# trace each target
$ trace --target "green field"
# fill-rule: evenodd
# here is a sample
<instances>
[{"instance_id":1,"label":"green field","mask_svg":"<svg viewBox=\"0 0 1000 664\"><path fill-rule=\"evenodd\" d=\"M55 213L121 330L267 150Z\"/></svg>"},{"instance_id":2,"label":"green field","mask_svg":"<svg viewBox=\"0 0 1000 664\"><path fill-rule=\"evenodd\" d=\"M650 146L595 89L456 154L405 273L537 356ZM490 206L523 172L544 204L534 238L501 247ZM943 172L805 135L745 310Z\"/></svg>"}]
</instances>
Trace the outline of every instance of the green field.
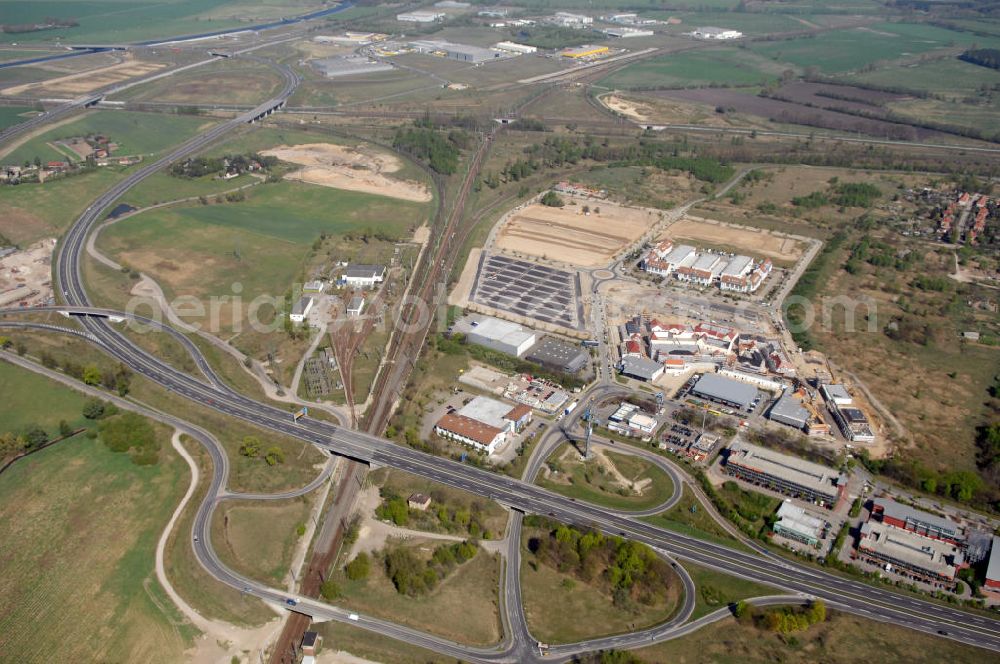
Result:
<instances>
[{"instance_id":1,"label":"green field","mask_svg":"<svg viewBox=\"0 0 1000 664\"><path fill-rule=\"evenodd\" d=\"M180 213L193 222L243 231L301 245L311 244L321 233L334 234L366 230L381 231L393 237L402 237L411 226L419 226L427 218L427 206L395 199L313 185L289 182L266 186L249 194L247 202L234 204L189 207Z\"/></svg>"},{"instance_id":2,"label":"green field","mask_svg":"<svg viewBox=\"0 0 1000 664\"><path fill-rule=\"evenodd\" d=\"M0 403L4 404L0 416L0 432L19 432L33 425L37 425L49 432L50 436L55 437L60 420L65 420L75 428L86 425L88 421L82 417L82 408L88 398L78 392L68 389L48 379L0 360Z\"/></svg>"},{"instance_id":3,"label":"green field","mask_svg":"<svg viewBox=\"0 0 1000 664\"><path fill-rule=\"evenodd\" d=\"M172 176L168 173L161 172L148 177L128 192L120 201L139 208L166 202L205 195L211 197L222 192L228 191L260 181L248 173L229 180L223 180L211 175L199 178L183 178Z\"/></svg>"},{"instance_id":4,"label":"green field","mask_svg":"<svg viewBox=\"0 0 1000 664\"><path fill-rule=\"evenodd\" d=\"M154 577L153 566L155 543L185 489L189 478L187 467L173 453L162 453L158 465L135 466L128 455L112 453L102 442L79 436L18 461L0 477L0 558L3 562L0 590L5 609L0 613L0 660L13 662L90 661L180 661L195 634L173 607ZM0 430L18 426L23 421L77 420L81 398L76 392L23 370L0 363L0 388L6 401L0 420ZM168 445L166 428L156 427L162 444Z\"/></svg>"},{"instance_id":5,"label":"green field","mask_svg":"<svg viewBox=\"0 0 1000 664\"><path fill-rule=\"evenodd\" d=\"M647 517L643 519L655 525L684 534L714 541L723 545L741 549L747 549L713 519L711 514L695 496L689 487L684 486L681 500L671 509L653 517Z\"/></svg>"},{"instance_id":6,"label":"green field","mask_svg":"<svg viewBox=\"0 0 1000 664\"><path fill-rule=\"evenodd\" d=\"M574 453L572 461L558 461L564 470L559 476L569 480L569 485L561 481L539 480L539 485L563 495L614 509L643 510L662 504L673 494L673 483L666 473L651 463L633 455L606 452L607 457L622 475L632 481L639 482L648 479L653 481L639 494L619 491L620 486L596 461L580 462ZM571 445L566 444L558 448L549 459L554 461L562 458Z\"/></svg>"},{"instance_id":7,"label":"green field","mask_svg":"<svg viewBox=\"0 0 1000 664\"><path fill-rule=\"evenodd\" d=\"M295 547L299 540L296 530L300 524L305 524L309 517L309 503L305 497L280 501L227 501L216 508L212 524L212 541L220 558L238 572L268 584L281 585L289 569Z\"/></svg>"},{"instance_id":8,"label":"green field","mask_svg":"<svg viewBox=\"0 0 1000 664\"><path fill-rule=\"evenodd\" d=\"M242 0L163 0L153 3L132 3L125 0L36 0L32 2L18 2L14 0L0 0L0 15L4 24L24 24L43 21L47 17L77 20L79 26L16 34L16 42L51 42L59 38L70 42L111 43L206 32L238 26L251 19L280 17L304 13L318 8L322 3L309 0L270 0L263 4Z\"/></svg>"},{"instance_id":9,"label":"green field","mask_svg":"<svg viewBox=\"0 0 1000 664\"><path fill-rule=\"evenodd\" d=\"M58 237L63 231L86 207L97 195L123 176L123 169L119 167L104 167L78 175L54 179L41 184L32 183L4 187L0 202L0 232L14 243L26 245L46 237Z\"/></svg>"},{"instance_id":10,"label":"green field","mask_svg":"<svg viewBox=\"0 0 1000 664\"><path fill-rule=\"evenodd\" d=\"M235 282L241 283L244 302L264 294L281 297L297 278L312 244L321 233L336 234L380 231L394 237L402 237L411 226L418 226L425 221L429 205L293 182L259 185L248 191L245 202L204 205L196 204L155 210L135 216L107 228L99 239L100 245L108 254L153 276L171 297L182 294L203 298L232 294ZM224 315L223 326L231 320Z\"/></svg>"},{"instance_id":11,"label":"green field","mask_svg":"<svg viewBox=\"0 0 1000 664\"><path fill-rule=\"evenodd\" d=\"M75 121L52 129L28 141L0 159L4 163L19 164L39 158L43 161L54 160L65 160L67 156L46 144L51 141L94 134L103 134L119 145L114 155L141 155L147 158L187 139L210 127L216 121L194 116L155 114L124 111L96 111L88 114Z\"/></svg>"},{"instance_id":12,"label":"green field","mask_svg":"<svg viewBox=\"0 0 1000 664\"><path fill-rule=\"evenodd\" d=\"M683 566L691 577L696 587L695 608L691 618L693 620L740 600L749 598L783 594L779 589L718 572L692 563L685 562Z\"/></svg>"},{"instance_id":13,"label":"green field","mask_svg":"<svg viewBox=\"0 0 1000 664\"><path fill-rule=\"evenodd\" d=\"M9 127L25 121L29 118L23 115L34 110L28 107L5 106L0 108L0 131Z\"/></svg>"},{"instance_id":14,"label":"green field","mask_svg":"<svg viewBox=\"0 0 1000 664\"><path fill-rule=\"evenodd\" d=\"M992 88L1000 84L1000 71L964 62L955 57L949 57L925 62L908 64L900 66L892 65L869 72L853 74L847 80L881 86L905 88L910 90L925 91L943 95L958 95L962 97L975 94L982 84Z\"/></svg>"},{"instance_id":15,"label":"green field","mask_svg":"<svg viewBox=\"0 0 1000 664\"><path fill-rule=\"evenodd\" d=\"M822 72L830 74L857 70L868 64L880 61L894 60L908 56L917 56L934 50L977 43L981 47L995 47L1000 40L952 31L932 26L900 23L880 23L867 28L859 28L826 32L813 37L785 41L753 43L748 46L751 51L772 59L804 68L815 67Z\"/></svg>"},{"instance_id":16,"label":"green field","mask_svg":"<svg viewBox=\"0 0 1000 664\"><path fill-rule=\"evenodd\" d=\"M777 77L781 73L774 71L774 63L736 48L722 48L667 55L630 65L601 80L600 85L620 89L647 89L657 87L703 86L712 84L737 86L742 85L756 85Z\"/></svg>"}]
</instances>

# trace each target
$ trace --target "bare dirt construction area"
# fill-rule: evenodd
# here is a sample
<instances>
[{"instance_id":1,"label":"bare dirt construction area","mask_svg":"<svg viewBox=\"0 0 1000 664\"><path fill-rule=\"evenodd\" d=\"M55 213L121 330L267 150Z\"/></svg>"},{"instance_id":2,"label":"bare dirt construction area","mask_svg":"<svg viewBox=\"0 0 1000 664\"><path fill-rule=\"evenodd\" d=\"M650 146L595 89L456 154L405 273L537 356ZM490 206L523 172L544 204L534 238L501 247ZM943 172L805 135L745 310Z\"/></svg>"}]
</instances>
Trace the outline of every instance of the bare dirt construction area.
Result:
<instances>
[{"instance_id":1,"label":"bare dirt construction area","mask_svg":"<svg viewBox=\"0 0 1000 664\"><path fill-rule=\"evenodd\" d=\"M802 255L804 247L800 241L787 237L783 237L766 230L732 226L697 217L687 217L669 226L663 237L676 241L690 241L697 244L701 247L728 250L739 250L755 256L763 256L785 264L794 264Z\"/></svg>"},{"instance_id":2,"label":"bare dirt construction area","mask_svg":"<svg viewBox=\"0 0 1000 664\"><path fill-rule=\"evenodd\" d=\"M320 143L278 147L260 153L304 167L286 175L285 178L325 186L374 194L418 202L432 201L432 195L425 185L417 182L397 179L386 175L399 171L401 167L401 161L394 156L372 150L331 144Z\"/></svg>"},{"instance_id":3,"label":"bare dirt construction area","mask_svg":"<svg viewBox=\"0 0 1000 664\"><path fill-rule=\"evenodd\" d=\"M628 117L641 122L648 121L652 108L646 104L634 101L627 100L617 95L609 95L601 98L602 103L611 110L622 114Z\"/></svg>"},{"instance_id":4,"label":"bare dirt construction area","mask_svg":"<svg viewBox=\"0 0 1000 664\"><path fill-rule=\"evenodd\" d=\"M126 62L95 70L72 74L40 82L31 83L10 87L0 91L2 95L13 96L29 93L60 94L79 95L133 78L146 75L167 66L159 63L137 62L132 60Z\"/></svg>"},{"instance_id":5,"label":"bare dirt construction area","mask_svg":"<svg viewBox=\"0 0 1000 664\"><path fill-rule=\"evenodd\" d=\"M47 239L36 243L23 250L4 257L0 259L0 308L17 304L24 306L34 306L47 303L52 296L51 279L51 257L56 243L56 239Z\"/></svg>"},{"instance_id":6,"label":"bare dirt construction area","mask_svg":"<svg viewBox=\"0 0 1000 664\"><path fill-rule=\"evenodd\" d=\"M596 204L585 199L563 196L567 204L562 208L535 204L515 212L500 229L496 239L496 247L507 252L540 257L582 267L601 267L607 265L617 253L640 238L650 228L661 219L658 211L620 206L601 201ZM584 213L583 206L590 206L590 213Z\"/></svg>"},{"instance_id":7,"label":"bare dirt construction area","mask_svg":"<svg viewBox=\"0 0 1000 664\"><path fill-rule=\"evenodd\" d=\"M626 97L620 94L614 94L600 97L600 102L610 109L638 122L654 124L685 123L695 123L708 126L727 127L735 124L724 114L716 113L713 108L697 103L660 96L654 93L643 93L640 99L638 93Z\"/></svg>"}]
</instances>

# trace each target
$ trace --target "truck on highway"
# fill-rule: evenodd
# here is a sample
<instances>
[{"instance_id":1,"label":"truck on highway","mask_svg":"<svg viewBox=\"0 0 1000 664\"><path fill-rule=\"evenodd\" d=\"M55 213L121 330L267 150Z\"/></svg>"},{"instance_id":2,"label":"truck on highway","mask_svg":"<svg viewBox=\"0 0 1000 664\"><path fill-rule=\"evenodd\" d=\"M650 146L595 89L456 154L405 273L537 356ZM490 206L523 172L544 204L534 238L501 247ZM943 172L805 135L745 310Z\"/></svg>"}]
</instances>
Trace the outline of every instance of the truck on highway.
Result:
<instances>
[{"instance_id":1,"label":"truck on highway","mask_svg":"<svg viewBox=\"0 0 1000 664\"><path fill-rule=\"evenodd\" d=\"M575 410L579 403L579 400L575 400L571 403L565 407L563 415L568 415Z\"/></svg>"},{"instance_id":2,"label":"truck on highway","mask_svg":"<svg viewBox=\"0 0 1000 664\"><path fill-rule=\"evenodd\" d=\"M348 619L354 621L358 621L359 619L359 615L355 613L351 613L350 615L349 613Z\"/></svg>"}]
</instances>

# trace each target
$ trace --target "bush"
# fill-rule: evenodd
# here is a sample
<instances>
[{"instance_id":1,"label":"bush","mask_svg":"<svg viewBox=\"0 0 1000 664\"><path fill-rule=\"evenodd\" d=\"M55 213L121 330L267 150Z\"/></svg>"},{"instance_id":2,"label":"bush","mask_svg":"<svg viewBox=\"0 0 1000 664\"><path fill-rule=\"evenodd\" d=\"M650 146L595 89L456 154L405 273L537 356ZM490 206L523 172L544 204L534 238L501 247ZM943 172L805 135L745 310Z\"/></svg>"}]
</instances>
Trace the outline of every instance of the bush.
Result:
<instances>
[{"instance_id":1,"label":"bush","mask_svg":"<svg viewBox=\"0 0 1000 664\"><path fill-rule=\"evenodd\" d=\"M83 416L88 419L95 420L99 419L104 416L106 407L105 402L95 398L89 400L84 404L82 412Z\"/></svg>"},{"instance_id":2,"label":"bush","mask_svg":"<svg viewBox=\"0 0 1000 664\"><path fill-rule=\"evenodd\" d=\"M376 508L376 516L380 519L391 522L398 526L405 526L409 520L409 509L407 501L401 497L394 496L389 498Z\"/></svg>"},{"instance_id":3,"label":"bush","mask_svg":"<svg viewBox=\"0 0 1000 664\"><path fill-rule=\"evenodd\" d=\"M541 197L540 202L543 205L551 207L562 207L566 204L559 195L552 191L548 191Z\"/></svg>"},{"instance_id":4,"label":"bush","mask_svg":"<svg viewBox=\"0 0 1000 664\"><path fill-rule=\"evenodd\" d=\"M154 428L150 422L136 413L127 412L102 420L100 427L100 435L106 446L113 452L129 452L132 461L138 465L152 465L158 461L159 444L156 437Z\"/></svg>"},{"instance_id":5,"label":"bush","mask_svg":"<svg viewBox=\"0 0 1000 664\"><path fill-rule=\"evenodd\" d=\"M284 455L282 451L279 447L275 446L268 449L264 459L268 466L273 466L284 462Z\"/></svg>"},{"instance_id":6,"label":"bush","mask_svg":"<svg viewBox=\"0 0 1000 664\"><path fill-rule=\"evenodd\" d=\"M259 456L261 444L259 440L253 436L246 436L243 440L239 450L240 455L250 458L256 458Z\"/></svg>"},{"instance_id":7,"label":"bush","mask_svg":"<svg viewBox=\"0 0 1000 664\"><path fill-rule=\"evenodd\" d=\"M342 596L342 591L339 585L330 578L321 584L320 589L320 593L323 598L328 601L336 600Z\"/></svg>"},{"instance_id":8,"label":"bush","mask_svg":"<svg viewBox=\"0 0 1000 664\"><path fill-rule=\"evenodd\" d=\"M345 573L348 579L355 581L367 579L370 573L371 567L370 559L367 553L361 552L351 561L345 567Z\"/></svg>"}]
</instances>

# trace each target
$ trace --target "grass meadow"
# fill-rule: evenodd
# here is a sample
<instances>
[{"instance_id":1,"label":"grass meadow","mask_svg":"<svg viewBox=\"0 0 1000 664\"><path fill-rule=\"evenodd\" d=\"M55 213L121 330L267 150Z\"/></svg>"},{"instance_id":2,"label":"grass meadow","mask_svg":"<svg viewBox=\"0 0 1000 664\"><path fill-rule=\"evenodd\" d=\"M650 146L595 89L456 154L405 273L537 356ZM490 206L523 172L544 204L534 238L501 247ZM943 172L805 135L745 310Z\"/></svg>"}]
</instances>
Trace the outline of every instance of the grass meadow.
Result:
<instances>
[{"instance_id":1,"label":"grass meadow","mask_svg":"<svg viewBox=\"0 0 1000 664\"><path fill-rule=\"evenodd\" d=\"M158 465L136 467L127 454L111 453L103 443L81 435L18 461L0 477L0 560L4 560L0 588L5 608L0 614L0 660L24 662L77 661L179 661L195 634L174 609L152 574L155 543L188 484L188 468L172 453L161 454ZM74 391L16 367L0 364L0 395L7 405L0 416L0 430L14 429L31 420L47 426L61 418L78 424L83 397ZM168 445L168 430L156 425L161 444Z\"/></svg>"}]
</instances>

